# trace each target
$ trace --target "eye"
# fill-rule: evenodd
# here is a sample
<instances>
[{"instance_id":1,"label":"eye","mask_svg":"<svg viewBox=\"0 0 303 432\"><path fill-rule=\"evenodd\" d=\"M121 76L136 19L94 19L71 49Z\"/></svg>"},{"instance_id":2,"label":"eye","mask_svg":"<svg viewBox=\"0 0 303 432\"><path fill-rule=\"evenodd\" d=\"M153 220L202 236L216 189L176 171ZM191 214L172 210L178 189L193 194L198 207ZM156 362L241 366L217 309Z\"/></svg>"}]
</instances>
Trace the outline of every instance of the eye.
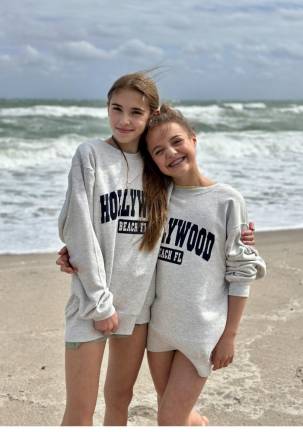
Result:
<instances>
[{"instance_id":1,"label":"eye","mask_svg":"<svg viewBox=\"0 0 303 432\"><path fill-rule=\"evenodd\" d=\"M117 111L121 111L121 108L116 106L114 106L113 105L112 110Z\"/></svg>"},{"instance_id":2,"label":"eye","mask_svg":"<svg viewBox=\"0 0 303 432\"><path fill-rule=\"evenodd\" d=\"M162 154L163 153L163 149L158 149L160 150L156 150L154 153L154 156L157 156Z\"/></svg>"},{"instance_id":3,"label":"eye","mask_svg":"<svg viewBox=\"0 0 303 432\"><path fill-rule=\"evenodd\" d=\"M139 116L143 115L143 112L141 111L133 111L132 114L135 115Z\"/></svg>"},{"instance_id":4,"label":"eye","mask_svg":"<svg viewBox=\"0 0 303 432\"><path fill-rule=\"evenodd\" d=\"M182 143L183 141L181 138L179 139L177 139L173 141L173 145L178 145Z\"/></svg>"}]
</instances>

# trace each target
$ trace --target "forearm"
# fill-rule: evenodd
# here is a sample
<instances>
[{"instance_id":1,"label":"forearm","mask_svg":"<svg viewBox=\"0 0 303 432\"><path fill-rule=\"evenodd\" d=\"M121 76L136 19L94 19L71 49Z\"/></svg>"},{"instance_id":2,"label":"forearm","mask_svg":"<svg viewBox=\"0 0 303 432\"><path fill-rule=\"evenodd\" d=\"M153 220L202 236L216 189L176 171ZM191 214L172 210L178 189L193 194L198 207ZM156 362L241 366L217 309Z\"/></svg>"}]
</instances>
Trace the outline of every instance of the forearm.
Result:
<instances>
[{"instance_id":1,"label":"forearm","mask_svg":"<svg viewBox=\"0 0 303 432\"><path fill-rule=\"evenodd\" d=\"M226 324L224 332L225 335L236 336L245 307L247 301L247 297L242 297L230 295L228 297L228 311Z\"/></svg>"}]
</instances>

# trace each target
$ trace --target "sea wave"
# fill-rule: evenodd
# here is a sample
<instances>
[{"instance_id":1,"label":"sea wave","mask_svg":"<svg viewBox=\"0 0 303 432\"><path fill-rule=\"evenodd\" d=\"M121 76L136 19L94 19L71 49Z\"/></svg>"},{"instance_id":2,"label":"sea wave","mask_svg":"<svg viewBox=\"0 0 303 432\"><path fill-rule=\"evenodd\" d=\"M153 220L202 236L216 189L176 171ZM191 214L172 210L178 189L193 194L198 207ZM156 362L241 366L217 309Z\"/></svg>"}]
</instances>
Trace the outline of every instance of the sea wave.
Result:
<instances>
[{"instance_id":1,"label":"sea wave","mask_svg":"<svg viewBox=\"0 0 303 432\"><path fill-rule=\"evenodd\" d=\"M46 117L55 117L59 118L64 117L90 117L102 119L103 118L107 118L108 114L107 112L107 108L100 108L72 106L64 107L65 106L43 105L37 105L29 107L7 108L0 109L0 117L37 117L41 116Z\"/></svg>"},{"instance_id":2,"label":"sea wave","mask_svg":"<svg viewBox=\"0 0 303 432\"><path fill-rule=\"evenodd\" d=\"M235 133L221 132L209 134L199 133L197 137L201 151L212 157L223 159L227 157L235 158L256 157L254 158L275 157L282 155L303 155L303 132L281 132L269 133L254 131L248 131L246 132L239 132Z\"/></svg>"},{"instance_id":3,"label":"sea wave","mask_svg":"<svg viewBox=\"0 0 303 432\"><path fill-rule=\"evenodd\" d=\"M17 140L13 137L9 138L0 138L0 169L13 169L31 167L39 165L48 164L52 161L58 162L63 159L67 161L71 159L77 147L83 140L83 136L79 136L75 134L68 134L55 139L33 140Z\"/></svg>"},{"instance_id":4,"label":"sea wave","mask_svg":"<svg viewBox=\"0 0 303 432\"><path fill-rule=\"evenodd\" d=\"M202 152L205 152L208 156L221 159L230 157L234 158L253 157L257 158L274 157L281 155L303 155L303 132L298 131L288 132L278 132L244 131L242 132L225 132L207 133L201 132L197 134L198 142ZM55 138L48 138L36 140L25 139L21 139L13 137L0 138L0 169L15 169L23 167L42 166L53 161L59 162L71 159L78 145L88 139L81 135L73 134L68 134Z\"/></svg>"}]
</instances>

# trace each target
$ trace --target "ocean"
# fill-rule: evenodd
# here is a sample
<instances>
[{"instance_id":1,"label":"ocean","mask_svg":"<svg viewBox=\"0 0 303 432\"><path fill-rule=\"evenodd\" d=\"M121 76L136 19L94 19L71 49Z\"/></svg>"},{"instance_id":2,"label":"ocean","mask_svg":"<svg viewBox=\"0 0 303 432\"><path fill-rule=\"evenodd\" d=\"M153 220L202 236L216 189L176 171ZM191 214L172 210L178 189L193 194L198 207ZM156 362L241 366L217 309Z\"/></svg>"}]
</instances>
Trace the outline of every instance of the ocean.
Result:
<instances>
[{"instance_id":1,"label":"ocean","mask_svg":"<svg viewBox=\"0 0 303 432\"><path fill-rule=\"evenodd\" d=\"M62 246L57 233L57 218L64 200L71 159L78 145L87 139L99 137L105 138L110 135L106 105L103 101L25 100L0 100L0 253L54 252ZM203 172L214 180L230 184L239 190L246 200L250 220L255 221L256 231L303 227L303 102L288 101L280 102L257 101L235 102L214 101L206 102L174 101L174 106L181 110L194 126L198 139L198 157Z\"/></svg>"}]
</instances>

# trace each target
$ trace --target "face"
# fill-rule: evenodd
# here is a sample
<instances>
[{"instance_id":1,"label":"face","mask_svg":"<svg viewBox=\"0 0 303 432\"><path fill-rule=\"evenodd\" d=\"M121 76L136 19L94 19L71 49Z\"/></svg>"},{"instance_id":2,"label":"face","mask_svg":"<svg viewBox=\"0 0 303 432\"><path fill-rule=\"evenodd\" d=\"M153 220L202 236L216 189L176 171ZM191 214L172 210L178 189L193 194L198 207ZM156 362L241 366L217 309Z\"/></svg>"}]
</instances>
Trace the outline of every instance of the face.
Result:
<instances>
[{"instance_id":1,"label":"face","mask_svg":"<svg viewBox=\"0 0 303 432\"><path fill-rule=\"evenodd\" d=\"M150 113L150 109L146 98L140 93L134 90L126 89L116 90L112 96L108 105L108 112L110 125L113 135L120 144L131 144L138 145L139 139L145 129Z\"/></svg>"},{"instance_id":2,"label":"face","mask_svg":"<svg viewBox=\"0 0 303 432\"><path fill-rule=\"evenodd\" d=\"M171 177L177 183L183 180L190 180L191 176L195 174L198 169L196 159L196 136L189 136L188 131L178 123L172 122L157 126L149 131L147 137L147 142L148 150L153 160L163 174Z\"/></svg>"}]
</instances>

